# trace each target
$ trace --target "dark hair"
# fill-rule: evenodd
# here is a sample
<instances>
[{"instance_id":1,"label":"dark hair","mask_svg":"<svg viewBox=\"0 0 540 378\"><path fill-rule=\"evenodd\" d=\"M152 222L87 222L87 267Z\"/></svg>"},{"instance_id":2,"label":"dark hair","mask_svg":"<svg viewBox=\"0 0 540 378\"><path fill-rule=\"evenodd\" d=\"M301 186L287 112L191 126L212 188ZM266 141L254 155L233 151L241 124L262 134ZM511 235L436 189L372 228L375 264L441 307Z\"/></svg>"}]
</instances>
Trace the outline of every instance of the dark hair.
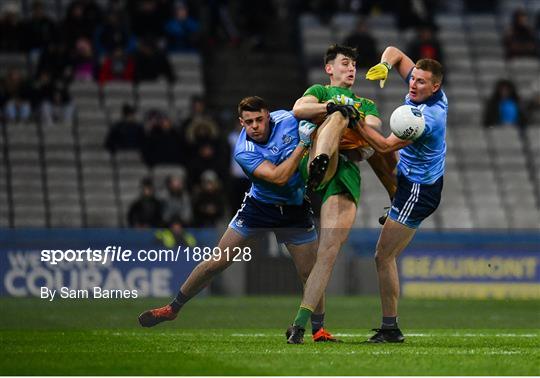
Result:
<instances>
[{"instance_id":1,"label":"dark hair","mask_svg":"<svg viewBox=\"0 0 540 378\"><path fill-rule=\"evenodd\" d=\"M327 64L331 61L335 60L338 54L341 54L355 61L357 60L358 54L357 49L347 46L336 44L332 44L327 50L324 59L324 63Z\"/></svg>"},{"instance_id":2,"label":"dark hair","mask_svg":"<svg viewBox=\"0 0 540 378\"><path fill-rule=\"evenodd\" d=\"M421 59L416 62L415 68L427 71L432 73L432 81L435 83L442 83L443 77L443 68L441 64L437 61L433 59Z\"/></svg>"},{"instance_id":3,"label":"dark hair","mask_svg":"<svg viewBox=\"0 0 540 378\"><path fill-rule=\"evenodd\" d=\"M268 110L268 106L265 101L265 100L260 97L256 96L250 96L244 98L239 102L238 107L238 114L240 118L242 116L242 112L247 111L255 112L260 111L264 109Z\"/></svg>"},{"instance_id":4,"label":"dark hair","mask_svg":"<svg viewBox=\"0 0 540 378\"><path fill-rule=\"evenodd\" d=\"M519 103L520 99L517 90L514 83L507 79L500 79L494 84L493 91L491 97L492 100L498 103L502 98L502 93L503 88L507 88L509 97Z\"/></svg>"},{"instance_id":5,"label":"dark hair","mask_svg":"<svg viewBox=\"0 0 540 378\"><path fill-rule=\"evenodd\" d=\"M122 114L124 117L127 116L131 115L135 113L135 109L132 105L125 103L122 106Z\"/></svg>"},{"instance_id":6,"label":"dark hair","mask_svg":"<svg viewBox=\"0 0 540 378\"><path fill-rule=\"evenodd\" d=\"M154 188L153 178L147 176L142 178L140 183L141 185L141 187L149 187Z\"/></svg>"}]
</instances>

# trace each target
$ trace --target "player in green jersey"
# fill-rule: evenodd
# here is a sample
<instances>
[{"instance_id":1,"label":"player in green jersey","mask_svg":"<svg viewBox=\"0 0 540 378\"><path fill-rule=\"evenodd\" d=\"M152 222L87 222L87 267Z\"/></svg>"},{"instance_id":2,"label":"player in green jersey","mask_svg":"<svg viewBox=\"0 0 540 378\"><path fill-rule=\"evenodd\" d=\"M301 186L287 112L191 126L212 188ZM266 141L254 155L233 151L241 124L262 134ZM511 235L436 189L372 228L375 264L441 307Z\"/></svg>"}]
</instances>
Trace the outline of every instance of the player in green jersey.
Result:
<instances>
[{"instance_id":1,"label":"player in green jersey","mask_svg":"<svg viewBox=\"0 0 540 378\"><path fill-rule=\"evenodd\" d=\"M357 207L360 196L360 176L358 167L344 155L340 154L340 150L352 151L366 159L372 155L373 151L355 129L348 128L349 124L353 125L361 118L367 126L380 129L381 123L378 111L373 101L355 96L351 89L356 77L356 50L345 46L331 45L325 56L325 70L330 79L330 86L315 85L309 88L293 107L293 112L297 118L308 119L320 124L309 154L305 154L300 166L302 175L307 181L308 188L321 192L323 199L321 211L321 229L316 262L305 285L304 294L301 305L293 324L286 332L287 342L293 344L303 343L305 325L323 294L330 278L337 255L348 236L355 219ZM379 158L380 162L387 164L388 190L391 197L395 189L395 180L392 176L393 165L391 159Z\"/></svg>"}]
</instances>

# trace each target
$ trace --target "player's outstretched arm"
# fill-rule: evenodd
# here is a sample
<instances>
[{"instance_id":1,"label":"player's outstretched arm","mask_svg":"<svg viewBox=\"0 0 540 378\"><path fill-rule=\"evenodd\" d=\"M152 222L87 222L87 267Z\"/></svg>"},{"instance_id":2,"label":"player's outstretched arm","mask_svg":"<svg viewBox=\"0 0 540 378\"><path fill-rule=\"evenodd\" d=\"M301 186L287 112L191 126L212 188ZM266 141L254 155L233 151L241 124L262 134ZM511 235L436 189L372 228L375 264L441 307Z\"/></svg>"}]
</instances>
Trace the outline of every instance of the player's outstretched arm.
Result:
<instances>
[{"instance_id":1,"label":"player's outstretched arm","mask_svg":"<svg viewBox=\"0 0 540 378\"><path fill-rule=\"evenodd\" d=\"M371 127L366 127L366 122L370 116L366 116L366 121L360 119L357 124L358 130L361 135L377 152L382 153L386 153L399 150L404 147L413 143L413 140L403 140L392 134L386 138L373 128Z\"/></svg>"},{"instance_id":2,"label":"player's outstretched arm","mask_svg":"<svg viewBox=\"0 0 540 378\"><path fill-rule=\"evenodd\" d=\"M297 146L289 157L278 165L273 165L270 161L266 160L257 167L253 173L256 178L281 186L285 185L293 175L297 169L303 155L307 148L304 144L302 143Z\"/></svg>"},{"instance_id":3,"label":"player's outstretched arm","mask_svg":"<svg viewBox=\"0 0 540 378\"><path fill-rule=\"evenodd\" d=\"M384 83L388 76L390 69L395 68L403 79L406 79L411 70L414 66L414 62L403 52L397 48L392 46L388 46L383 53L381 57L381 63L378 64L370 68L366 74L366 79L371 80L381 80L381 88L384 87Z\"/></svg>"}]
</instances>

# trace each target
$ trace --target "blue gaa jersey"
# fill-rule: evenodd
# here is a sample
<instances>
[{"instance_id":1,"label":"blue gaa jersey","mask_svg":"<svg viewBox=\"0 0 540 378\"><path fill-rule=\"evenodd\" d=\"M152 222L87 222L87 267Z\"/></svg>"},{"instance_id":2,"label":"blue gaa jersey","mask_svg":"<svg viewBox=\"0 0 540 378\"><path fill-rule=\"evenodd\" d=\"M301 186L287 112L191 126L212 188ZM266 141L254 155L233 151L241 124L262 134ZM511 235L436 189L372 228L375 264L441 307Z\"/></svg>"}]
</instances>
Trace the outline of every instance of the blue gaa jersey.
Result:
<instances>
[{"instance_id":1,"label":"blue gaa jersey","mask_svg":"<svg viewBox=\"0 0 540 378\"><path fill-rule=\"evenodd\" d=\"M422 135L412 143L399 151L398 171L407 177L411 182L422 184L432 184L444 174L445 165L446 145L445 139L446 129L446 122L448 110L448 101L442 87L423 103L416 103L409 99L409 94L406 95L404 103L418 108L423 113L425 120L425 129ZM411 69L406 81L408 83L410 79L412 71Z\"/></svg>"},{"instance_id":2,"label":"blue gaa jersey","mask_svg":"<svg viewBox=\"0 0 540 378\"><path fill-rule=\"evenodd\" d=\"M290 111L280 110L270 113L270 135L266 144L259 144L247 136L245 129L241 131L235 146L234 157L253 183L247 195L263 203L283 205L302 205L304 196L304 184L298 171L289 180L285 186L279 186L254 177L253 173L260 164L267 160L273 164L278 165L289 157L299 143L298 126L298 121Z\"/></svg>"}]
</instances>

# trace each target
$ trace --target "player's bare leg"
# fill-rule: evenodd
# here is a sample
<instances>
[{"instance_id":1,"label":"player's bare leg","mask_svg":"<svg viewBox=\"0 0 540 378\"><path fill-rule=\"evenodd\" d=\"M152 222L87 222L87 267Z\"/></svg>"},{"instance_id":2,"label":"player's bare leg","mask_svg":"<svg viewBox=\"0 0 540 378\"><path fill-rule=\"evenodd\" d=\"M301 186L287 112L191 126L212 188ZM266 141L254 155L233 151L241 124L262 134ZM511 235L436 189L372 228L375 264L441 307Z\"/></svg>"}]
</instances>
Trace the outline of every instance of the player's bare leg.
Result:
<instances>
[{"instance_id":1,"label":"player's bare leg","mask_svg":"<svg viewBox=\"0 0 540 378\"><path fill-rule=\"evenodd\" d=\"M399 279L396 259L412 239L417 229L407 227L388 218L382 229L376 248L375 259L378 277L383 316L391 317L392 316L397 316L397 312L399 293Z\"/></svg>"},{"instance_id":2,"label":"player's bare leg","mask_svg":"<svg viewBox=\"0 0 540 378\"><path fill-rule=\"evenodd\" d=\"M304 287L317 258L317 253L318 241L315 241L299 245L287 244L287 248L293 260L299 277ZM316 307L314 312L319 314L324 313L324 293Z\"/></svg>"},{"instance_id":3,"label":"player's bare leg","mask_svg":"<svg viewBox=\"0 0 540 378\"><path fill-rule=\"evenodd\" d=\"M311 271L316 261L318 242L315 242L299 245L288 244L287 247L295 264L299 276L305 288L305 285ZM323 293L311 317L312 333L313 340L316 342L340 342L333 335L324 328L325 306L325 295ZM286 333L287 340L290 336L290 327Z\"/></svg>"},{"instance_id":4,"label":"player's bare leg","mask_svg":"<svg viewBox=\"0 0 540 378\"><path fill-rule=\"evenodd\" d=\"M293 325L288 330L288 336L287 343L292 344L302 344L306 324L326 289L328 283L338 254L341 247L346 240L356 215L356 205L347 194L331 195L323 204L321 210L321 234L319 240L319 245L316 262L307 280L301 305Z\"/></svg>"},{"instance_id":5,"label":"player's bare leg","mask_svg":"<svg viewBox=\"0 0 540 378\"><path fill-rule=\"evenodd\" d=\"M223 235L218 245L219 250L222 252L218 258L202 262L196 266L182 286L180 290L181 300L177 297L174 302L163 307L146 311L139 316L139 323L144 327L151 327L168 320L173 320L177 317L177 313L186 301L200 292L205 287L206 287L215 276L230 266L233 262L231 257L233 248L244 246L246 239L231 228L228 228ZM223 253L228 249L231 253Z\"/></svg>"},{"instance_id":6,"label":"player's bare leg","mask_svg":"<svg viewBox=\"0 0 540 378\"><path fill-rule=\"evenodd\" d=\"M356 215L356 205L347 194L331 195L323 204L321 210L321 234L319 240L319 245L316 261L307 281L301 306L313 310L315 309L328 284L337 256L342 246L347 239Z\"/></svg>"},{"instance_id":7,"label":"player's bare leg","mask_svg":"<svg viewBox=\"0 0 540 378\"><path fill-rule=\"evenodd\" d=\"M316 156L323 154L330 156L338 151L339 143L341 137L348 125L349 119L345 117L338 111L327 116L326 121L317 129L317 144L312 147Z\"/></svg>"},{"instance_id":8,"label":"player's bare leg","mask_svg":"<svg viewBox=\"0 0 540 378\"><path fill-rule=\"evenodd\" d=\"M396 152L391 152L383 154L375 151L371 157L367 161L380 181L383 185L388 193L391 200L393 198L397 189L397 179L395 170L397 163Z\"/></svg>"},{"instance_id":9,"label":"player's bare leg","mask_svg":"<svg viewBox=\"0 0 540 378\"><path fill-rule=\"evenodd\" d=\"M312 190L316 188L322 183L328 182L333 176L337 168L339 143L341 136L348 125L349 119L338 112L329 115L321 126L317 129L317 133L310 151L309 168L309 175L307 184L308 188Z\"/></svg>"},{"instance_id":10,"label":"player's bare leg","mask_svg":"<svg viewBox=\"0 0 540 378\"><path fill-rule=\"evenodd\" d=\"M367 341L374 343L395 342L404 342L404 337L398 327L397 322L398 300L400 292L399 285L399 279L396 259L409 243L412 239L417 229L410 228L391 219L387 219L383 227L377 244L375 258L378 277L382 311L383 315L383 324L380 329L376 329L377 333ZM390 322L387 327L385 321Z\"/></svg>"},{"instance_id":11,"label":"player's bare leg","mask_svg":"<svg viewBox=\"0 0 540 378\"><path fill-rule=\"evenodd\" d=\"M233 249L237 247L243 247L246 241L246 239L231 228L227 228L220 241L218 244L218 249L222 252L219 259L211 259L208 261L204 261L197 265L181 287L180 291L188 297L192 297L197 294L210 283L213 278L227 268L233 263L232 259L233 255ZM230 253L224 253L228 249Z\"/></svg>"}]
</instances>

